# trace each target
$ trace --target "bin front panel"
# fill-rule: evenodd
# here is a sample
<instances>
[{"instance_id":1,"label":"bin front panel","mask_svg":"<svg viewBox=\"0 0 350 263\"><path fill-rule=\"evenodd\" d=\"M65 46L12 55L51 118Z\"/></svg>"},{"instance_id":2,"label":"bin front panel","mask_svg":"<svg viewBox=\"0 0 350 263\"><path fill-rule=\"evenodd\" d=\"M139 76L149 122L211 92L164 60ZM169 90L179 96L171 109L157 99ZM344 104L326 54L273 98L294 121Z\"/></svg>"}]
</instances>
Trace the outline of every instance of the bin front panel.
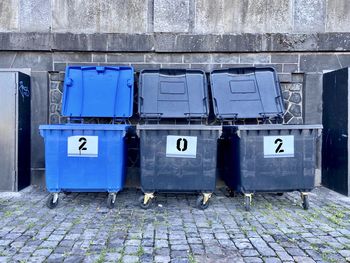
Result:
<instances>
[{"instance_id":1,"label":"bin front panel","mask_svg":"<svg viewBox=\"0 0 350 263\"><path fill-rule=\"evenodd\" d=\"M241 192L279 192L299 190L302 191L308 191L314 188L315 169L316 159L316 141L318 134L317 130L308 129L290 130L244 130L240 131L238 127L237 132L226 138L231 148L230 150L231 162L228 162L229 166L225 171L225 180L229 187ZM284 153L278 153L278 149L289 153L287 148L283 147L290 147L282 144L280 149L279 148L279 141L271 147L276 147L276 152L275 156L266 155L266 150L264 153L264 137L269 137L275 140L279 138L283 139L293 137L294 141L294 154L283 155Z\"/></svg>"},{"instance_id":2,"label":"bin front panel","mask_svg":"<svg viewBox=\"0 0 350 263\"><path fill-rule=\"evenodd\" d=\"M219 130L140 130L141 172L141 186L144 192L153 192L157 191L164 192L196 192L205 191L214 192L216 183L216 165L217 141L219 134ZM184 149L183 137L196 137L196 153L195 157L191 154L185 157L174 157L167 155L167 136L179 136L179 148Z\"/></svg>"},{"instance_id":3,"label":"bin front panel","mask_svg":"<svg viewBox=\"0 0 350 263\"><path fill-rule=\"evenodd\" d=\"M70 129L46 129L42 131L45 142L46 172L46 182L48 191L52 192L67 191L78 191L88 192L101 191L116 192L122 189L124 184L125 172L125 152L124 129L118 130L91 130L82 128ZM80 147L82 151L91 150L86 154L79 154L73 149L68 148ZM77 141L78 143L74 145L74 141L80 138L84 138L86 140ZM68 143L69 138L73 138L73 142Z\"/></svg>"},{"instance_id":4,"label":"bin front panel","mask_svg":"<svg viewBox=\"0 0 350 263\"><path fill-rule=\"evenodd\" d=\"M62 115L69 117L115 117L126 118L132 116L133 98L133 89L134 75L133 68L128 66L112 67L103 67L89 66L85 67L77 66L68 66L66 70L62 104Z\"/></svg>"}]
</instances>

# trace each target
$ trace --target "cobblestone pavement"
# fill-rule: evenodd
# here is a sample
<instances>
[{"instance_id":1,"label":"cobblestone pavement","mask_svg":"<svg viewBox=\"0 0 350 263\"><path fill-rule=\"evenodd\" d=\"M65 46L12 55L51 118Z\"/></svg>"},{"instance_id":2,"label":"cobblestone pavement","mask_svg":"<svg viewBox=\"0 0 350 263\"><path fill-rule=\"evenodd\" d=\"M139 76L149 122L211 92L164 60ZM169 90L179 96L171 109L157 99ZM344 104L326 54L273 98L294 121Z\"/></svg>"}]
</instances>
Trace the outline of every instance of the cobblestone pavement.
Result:
<instances>
[{"instance_id":1,"label":"cobblestone pavement","mask_svg":"<svg viewBox=\"0 0 350 263\"><path fill-rule=\"evenodd\" d=\"M155 262L293 262L350 262L350 198L339 195L324 188L316 188L310 196L310 210L306 211L302 209L299 194L295 192L281 196L267 194L254 196L251 212L244 212L242 196L232 198L226 197L224 190L218 190L212 198L209 208L203 211L195 208L196 195L158 195L151 210L142 210L138 205L138 198L142 193L134 189L124 190L118 194L116 208L112 210L106 208L106 194L82 194L60 195L60 203L56 209L50 210L45 206L47 193L31 187L19 193L0 193L0 262Z\"/></svg>"}]
</instances>

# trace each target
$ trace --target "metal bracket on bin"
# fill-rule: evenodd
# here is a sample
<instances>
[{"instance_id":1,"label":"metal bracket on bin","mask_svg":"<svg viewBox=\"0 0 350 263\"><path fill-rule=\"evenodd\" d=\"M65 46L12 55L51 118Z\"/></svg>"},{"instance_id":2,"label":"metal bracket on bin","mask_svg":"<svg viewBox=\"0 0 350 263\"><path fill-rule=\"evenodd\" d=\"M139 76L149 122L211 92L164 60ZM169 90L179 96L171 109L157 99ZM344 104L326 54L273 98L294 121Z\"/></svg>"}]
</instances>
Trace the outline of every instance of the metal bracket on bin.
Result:
<instances>
[{"instance_id":1,"label":"metal bracket on bin","mask_svg":"<svg viewBox=\"0 0 350 263\"><path fill-rule=\"evenodd\" d=\"M244 196L249 198L249 202L251 205L253 194L252 193L245 193Z\"/></svg>"},{"instance_id":2,"label":"metal bracket on bin","mask_svg":"<svg viewBox=\"0 0 350 263\"><path fill-rule=\"evenodd\" d=\"M55 203L56 203L59 197L59 194L57 193L53 193L53 198L52 202Z\"/></svg>"},{"instance_id":3,"label":"metal bracket on bin","mask_svg":"<svg viewBox=\"0 0 350 263\"><path fill-rule=\"evenodd\" d=\"M67 117L67 123L79 123L83 124L84 123L84 119L80 117L75 117L69 116L71 117Z\"/></svg>"},{"instance_id":4,"label":"metal bracket on bin","mask_svg":"<svg viewBox=\"0 0 350 263\"><path fill-rule=\"evenodd\" d=\"M282 115L281 113L271 112L261 112L263 113L259 113L259 114L262 118L264 124L266 124L270 119L270 121L274 119L272 118L275 117L275 123L279 123L279 121L283 120Z\"/></svg>"},{"instance_id":5,"label":"metal bracket on bin","mask_svg":"<svg viewBox=\"0 0 350 263\"><path fill-rule=\"evenodd\" d=\"M238 113L232 113L228 114L218 114L217 116L218 120L222 123L220 124L223 125L225 121L226 122L231 125L235 125L236 122L238 118ZM228 117L225 117L226 116Z\"/></svg>"},{"instance_id":6,"label":"metal bracket on bin","mask_svg":"<svg viewBox=\"0 0 350 263\"><path fill-rule=\"evenodd\" d=\"M300 192L301 197L302 199L306 196L308 196L308 193L306 192Z\"/></svg>"},{"instance_id":7,"label":"metal bracket on bin","mask_svg":"<svg viewBox=\"0 0 350 263\"><path fill-rule=\"evenodd\" d=\"M159 123L161 119L163 114L161 113L144 113L140 114L140 117L144 119L146 124L150 122L148 121L156 121L156 124L160 124Z\"/></svg>"},{"instance_id":8,"label":"metal bracket on bin","mask_svg":"<svg viewBox=\"0 0 350 263\"><path fill-rule=\"evenodd\" d=\"M196 120L200 119L200 124L203 124L203 120L207 118L206 117L203 113L184 113L184 115L185 115L189 125L190 123L191 125L191 120Z\"/></svg>"},{"instance_id":9,"label":"metal bracket on bin","mask_svg":"<svg viewBox=\"0 0 350 263\"><path fill-rule=\"evenodd\" d=\"M154 193L145 193L144 198L143 204L144 202L145 206L149 201L150 200L154 198Z\"/></svg>"},{"instance_id":10,"label":"metal bracket on bin","mask_svg":"<svg viewBox=\"0 0 350 263\"><path fill-rule=\"evenodd\" d=\"M114 117L113 119L112 117L112 124L131 124L129 120L127 119L118 118Z\"/></svg>"},{"instance_id":11,"label":"metal bracket on bin","mask_svg":"<svg viewBox=\"0 0 350 263\"><path fill-rule=\"evenodd\" d=\"M203 193L203 204L206 204L208 202L212 195L212 193Z\"/></svg>"}]
</instances>

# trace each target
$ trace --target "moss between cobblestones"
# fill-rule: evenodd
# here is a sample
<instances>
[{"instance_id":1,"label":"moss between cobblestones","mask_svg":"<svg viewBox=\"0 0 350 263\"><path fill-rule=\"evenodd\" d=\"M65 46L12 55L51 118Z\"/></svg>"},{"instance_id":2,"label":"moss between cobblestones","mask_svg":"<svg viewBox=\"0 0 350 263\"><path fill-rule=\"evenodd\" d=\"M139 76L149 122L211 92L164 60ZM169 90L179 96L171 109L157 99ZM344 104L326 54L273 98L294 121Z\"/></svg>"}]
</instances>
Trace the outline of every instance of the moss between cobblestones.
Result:
<instances>
[{"instance_id":1,"label":"moss between cobblestones","mask_svg":"<svg viewBox=\"0 0 350 263\"><path fill-rule=\"evenodd\" d=\"M197 263L192 253L189 253L188 255L188 259L189 263Z\"/></svg>"},{"instance_id":2,"label":"moss between cobblestones","mask_svg":"<svg viewBox=\"0 0 350 263\"><path fill-rule=\"evenodd\" d=\"M105 262L106 253L107 253L106 249L103 249L101 252L101 253L98 259L95 263L101 263Z\"/></svg>"}]
</instances>

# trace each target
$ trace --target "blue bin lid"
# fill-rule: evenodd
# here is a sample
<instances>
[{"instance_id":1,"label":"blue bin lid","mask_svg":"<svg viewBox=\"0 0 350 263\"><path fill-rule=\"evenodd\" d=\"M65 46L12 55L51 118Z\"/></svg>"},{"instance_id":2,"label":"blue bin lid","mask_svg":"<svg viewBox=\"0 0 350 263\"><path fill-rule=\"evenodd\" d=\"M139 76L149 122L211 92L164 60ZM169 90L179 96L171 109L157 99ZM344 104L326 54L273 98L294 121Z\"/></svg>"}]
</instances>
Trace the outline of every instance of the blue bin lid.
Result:
<instances>
[{"instance_id":1,"label":"blue bin lid","mask_svg":"<svg viewBox=\"0 0 350 263\"><path fill-rule=\"evenodd\" d=\"M62 115L69 117L111 117L126 118L132 116L133 104L133 92L134 72L132 67L124 66L67 66L64 84L63 98L62 105Z\"/></svg>"},{"instance_id":2,"label":"blue bin lid","mask_svg":"<svg viewBox=\"0 0 350 263\"><path fill-rule=\"evenodd\" d=\"M211 72L210 77L212 97L214 108L214 112L217 118L222 119L237 119L274 117L283 116L284 110L283 99L281 95L281 90L277 75L274 69L269 67L247 67L243 68L234 68L215 70Z\"/></svg>"},{"instance_id":3,"label":"blue bin lid","mask_svg":"<svg viewBox=\"0 0 350 263\"><path fill-rule=\"evenodd\" d=\"M140 73L139 84L139 104L138 108L140 116L143 118L207 118L209 110L208 99L208 92L206 76L204 72L200 70L182 69L161 69L157 70L144 70Z\"/></svg>"}]
</instances>

